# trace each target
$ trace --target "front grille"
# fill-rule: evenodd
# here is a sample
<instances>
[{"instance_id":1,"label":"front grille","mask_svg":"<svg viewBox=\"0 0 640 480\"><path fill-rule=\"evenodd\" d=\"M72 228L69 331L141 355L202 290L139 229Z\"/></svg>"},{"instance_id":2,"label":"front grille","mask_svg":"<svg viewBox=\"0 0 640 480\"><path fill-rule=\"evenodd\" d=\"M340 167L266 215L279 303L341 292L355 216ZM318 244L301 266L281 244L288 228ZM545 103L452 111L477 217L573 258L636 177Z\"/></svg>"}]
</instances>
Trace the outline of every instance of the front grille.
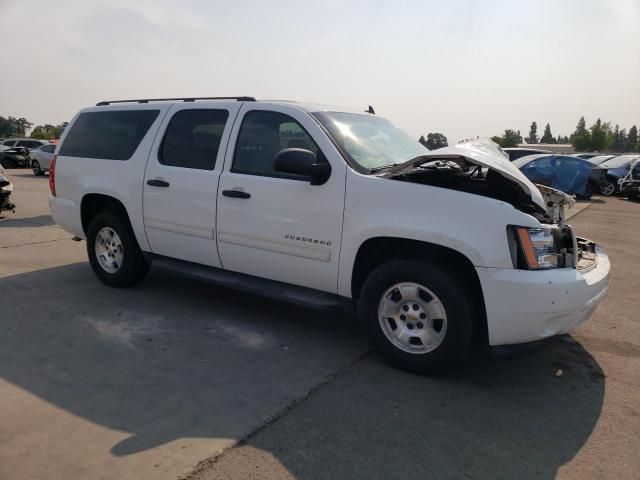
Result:
<instances>
[{"instance_id":1,"label":"front grille","mask_svg":"<svg viewBox=\"0 0 640 480\"><path fill-rule=\"evenodd\" d=\"M596 244L589 240L581 238L577 238L578 252L578 263L577 267L579 271L593 266L597 262L596 249Z\"/></svg>"}]
</instances>

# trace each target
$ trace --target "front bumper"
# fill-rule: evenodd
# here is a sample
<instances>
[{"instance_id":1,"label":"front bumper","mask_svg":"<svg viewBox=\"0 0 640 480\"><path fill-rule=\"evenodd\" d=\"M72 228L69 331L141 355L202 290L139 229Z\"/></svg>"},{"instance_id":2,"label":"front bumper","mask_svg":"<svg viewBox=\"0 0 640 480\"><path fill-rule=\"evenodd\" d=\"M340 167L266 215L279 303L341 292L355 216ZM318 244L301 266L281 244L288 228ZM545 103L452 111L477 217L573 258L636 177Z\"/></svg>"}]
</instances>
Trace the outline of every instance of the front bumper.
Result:
<instances>
[{"instance_id":1,"label":"front bumper","mask_svg":"<svg viewBox=\"0 0 640 480\"><path fill-rule=\"evenodd\" d=\"M640 181L634 181L632 182L625 182L620 185L620 191L623 195L628 196L640 196Z\"/></svg>"},{"instance_id":2,"label":"front bumper","mask_svg":"<svg viewBox=\"0 0 640 480\"><path fill-rule=\"evenodd\" d=\"M477 268L484 295L486 309L489 340L490 346L518 344L537 341L568 332L590 318L607 291L609 282L610 263L606 253L600 246L595 247L596 262L590 267L582 270L567 268L537 271L519 270L515 269Z\"/></svg>"}]
</instances>

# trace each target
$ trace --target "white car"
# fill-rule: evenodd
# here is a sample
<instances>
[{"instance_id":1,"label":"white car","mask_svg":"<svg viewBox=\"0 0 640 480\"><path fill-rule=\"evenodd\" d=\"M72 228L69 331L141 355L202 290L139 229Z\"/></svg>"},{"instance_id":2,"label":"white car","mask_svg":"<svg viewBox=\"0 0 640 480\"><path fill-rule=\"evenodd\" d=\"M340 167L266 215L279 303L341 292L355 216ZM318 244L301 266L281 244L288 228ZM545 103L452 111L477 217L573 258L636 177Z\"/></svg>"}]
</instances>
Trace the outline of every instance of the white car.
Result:
<instances>
[{"instance_id":1,"label":"white car","mask_svg":"<svg viewBox=\"0 0 640 480\"><path fill-rule=\"evenodd\" d=\"M347 303L353 305L373 342L392 364L417 372L439 372L464 359L475 339L500 350L566 333L589 318L607 291L610 265L605 251L589 240L578 238L564 220L563 206L573 199L546 187L536 188L492 142L473 142L431 151L388 121L371 113L319 105L238 97L222 99L182 99L111 101L80 111L66 129L53 160L49 178L52 194L50 205L54 221L80 239L86 239L89 261L96 275L108 286L129 287L147 274L150 262L219 284L318 308L333 308Z\"/></svg>"},{"instance_id":2,"label":"white car","mask_svg":"<svg viewBox=\"0 0 640 480\"><path fill-rule=\"evenodd\" d=\"M13 186L11 182L6 173L5 169L0 164L0 214L4 211L15 211L15 205L10 201L10 197L13 192Z\"/></svg>"},{"instance_id":3,"label":"white car","mask_svg":"<svg viewBox=\"0 0 640 480\"><path fill-rule=\"evenodd\" d=\"M48 172L50 168L51 159L55 151L56 145L54 144L46 144L34 149L30 150L30 159L31 157L30 165L35 175L41 176Z\"/></svg>"}]
</instances>

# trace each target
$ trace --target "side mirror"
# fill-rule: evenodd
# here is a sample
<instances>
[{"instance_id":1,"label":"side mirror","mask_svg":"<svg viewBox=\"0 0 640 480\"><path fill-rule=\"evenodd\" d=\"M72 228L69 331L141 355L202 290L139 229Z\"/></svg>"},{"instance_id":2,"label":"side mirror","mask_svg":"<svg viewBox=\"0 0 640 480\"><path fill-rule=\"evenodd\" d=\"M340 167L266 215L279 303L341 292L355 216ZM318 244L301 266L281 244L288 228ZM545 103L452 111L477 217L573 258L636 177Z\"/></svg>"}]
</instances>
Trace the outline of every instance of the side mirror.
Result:
<instances>
[{"instance_id":1,"label":"side mirror","mask_svg":"<svg viewBox=\"0 0 640 480\"><path fill-rule=\"evenodd\" d=\"M315 154L309 150L298 148L287 148L279 151L275 156L274 163L274 169L279 172L305 176L309 178L311 185L320 185L325 183L328 179L331 172L331 168L329 162L318 162Z\"/></svg>"}]
</instances>

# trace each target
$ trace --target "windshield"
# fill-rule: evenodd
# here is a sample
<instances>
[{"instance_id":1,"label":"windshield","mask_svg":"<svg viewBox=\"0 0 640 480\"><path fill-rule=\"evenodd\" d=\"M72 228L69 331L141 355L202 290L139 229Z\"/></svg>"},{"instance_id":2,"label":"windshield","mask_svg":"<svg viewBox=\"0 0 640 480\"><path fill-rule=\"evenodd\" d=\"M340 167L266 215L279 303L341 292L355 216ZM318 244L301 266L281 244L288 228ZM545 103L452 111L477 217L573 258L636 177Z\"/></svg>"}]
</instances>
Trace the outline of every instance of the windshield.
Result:
<instances>
[{"instance_id":1,"label":"windshield","mask_svg":"<svg viewBox=\"0 0 640 480\"><path fill-rule=\"evenodd\" d=\"M338 112L317 112L312 114L327 130L337 145L357 164L367 169L373 169L401 163L429 152L425 147L407 133L382 118L369 115Z\"/></svg>"},{"instance_id":2,"label":"windshield","mask_svg":"<svg viewBox=\"0 0 640 480\"><path fill-rule=\"evenodd\" d=\"M604 162L600 164L601 167L611 169L625 167L634 159L638 157L635 155L623 155L611 159Z\"/></svg>"}]
</instances>

